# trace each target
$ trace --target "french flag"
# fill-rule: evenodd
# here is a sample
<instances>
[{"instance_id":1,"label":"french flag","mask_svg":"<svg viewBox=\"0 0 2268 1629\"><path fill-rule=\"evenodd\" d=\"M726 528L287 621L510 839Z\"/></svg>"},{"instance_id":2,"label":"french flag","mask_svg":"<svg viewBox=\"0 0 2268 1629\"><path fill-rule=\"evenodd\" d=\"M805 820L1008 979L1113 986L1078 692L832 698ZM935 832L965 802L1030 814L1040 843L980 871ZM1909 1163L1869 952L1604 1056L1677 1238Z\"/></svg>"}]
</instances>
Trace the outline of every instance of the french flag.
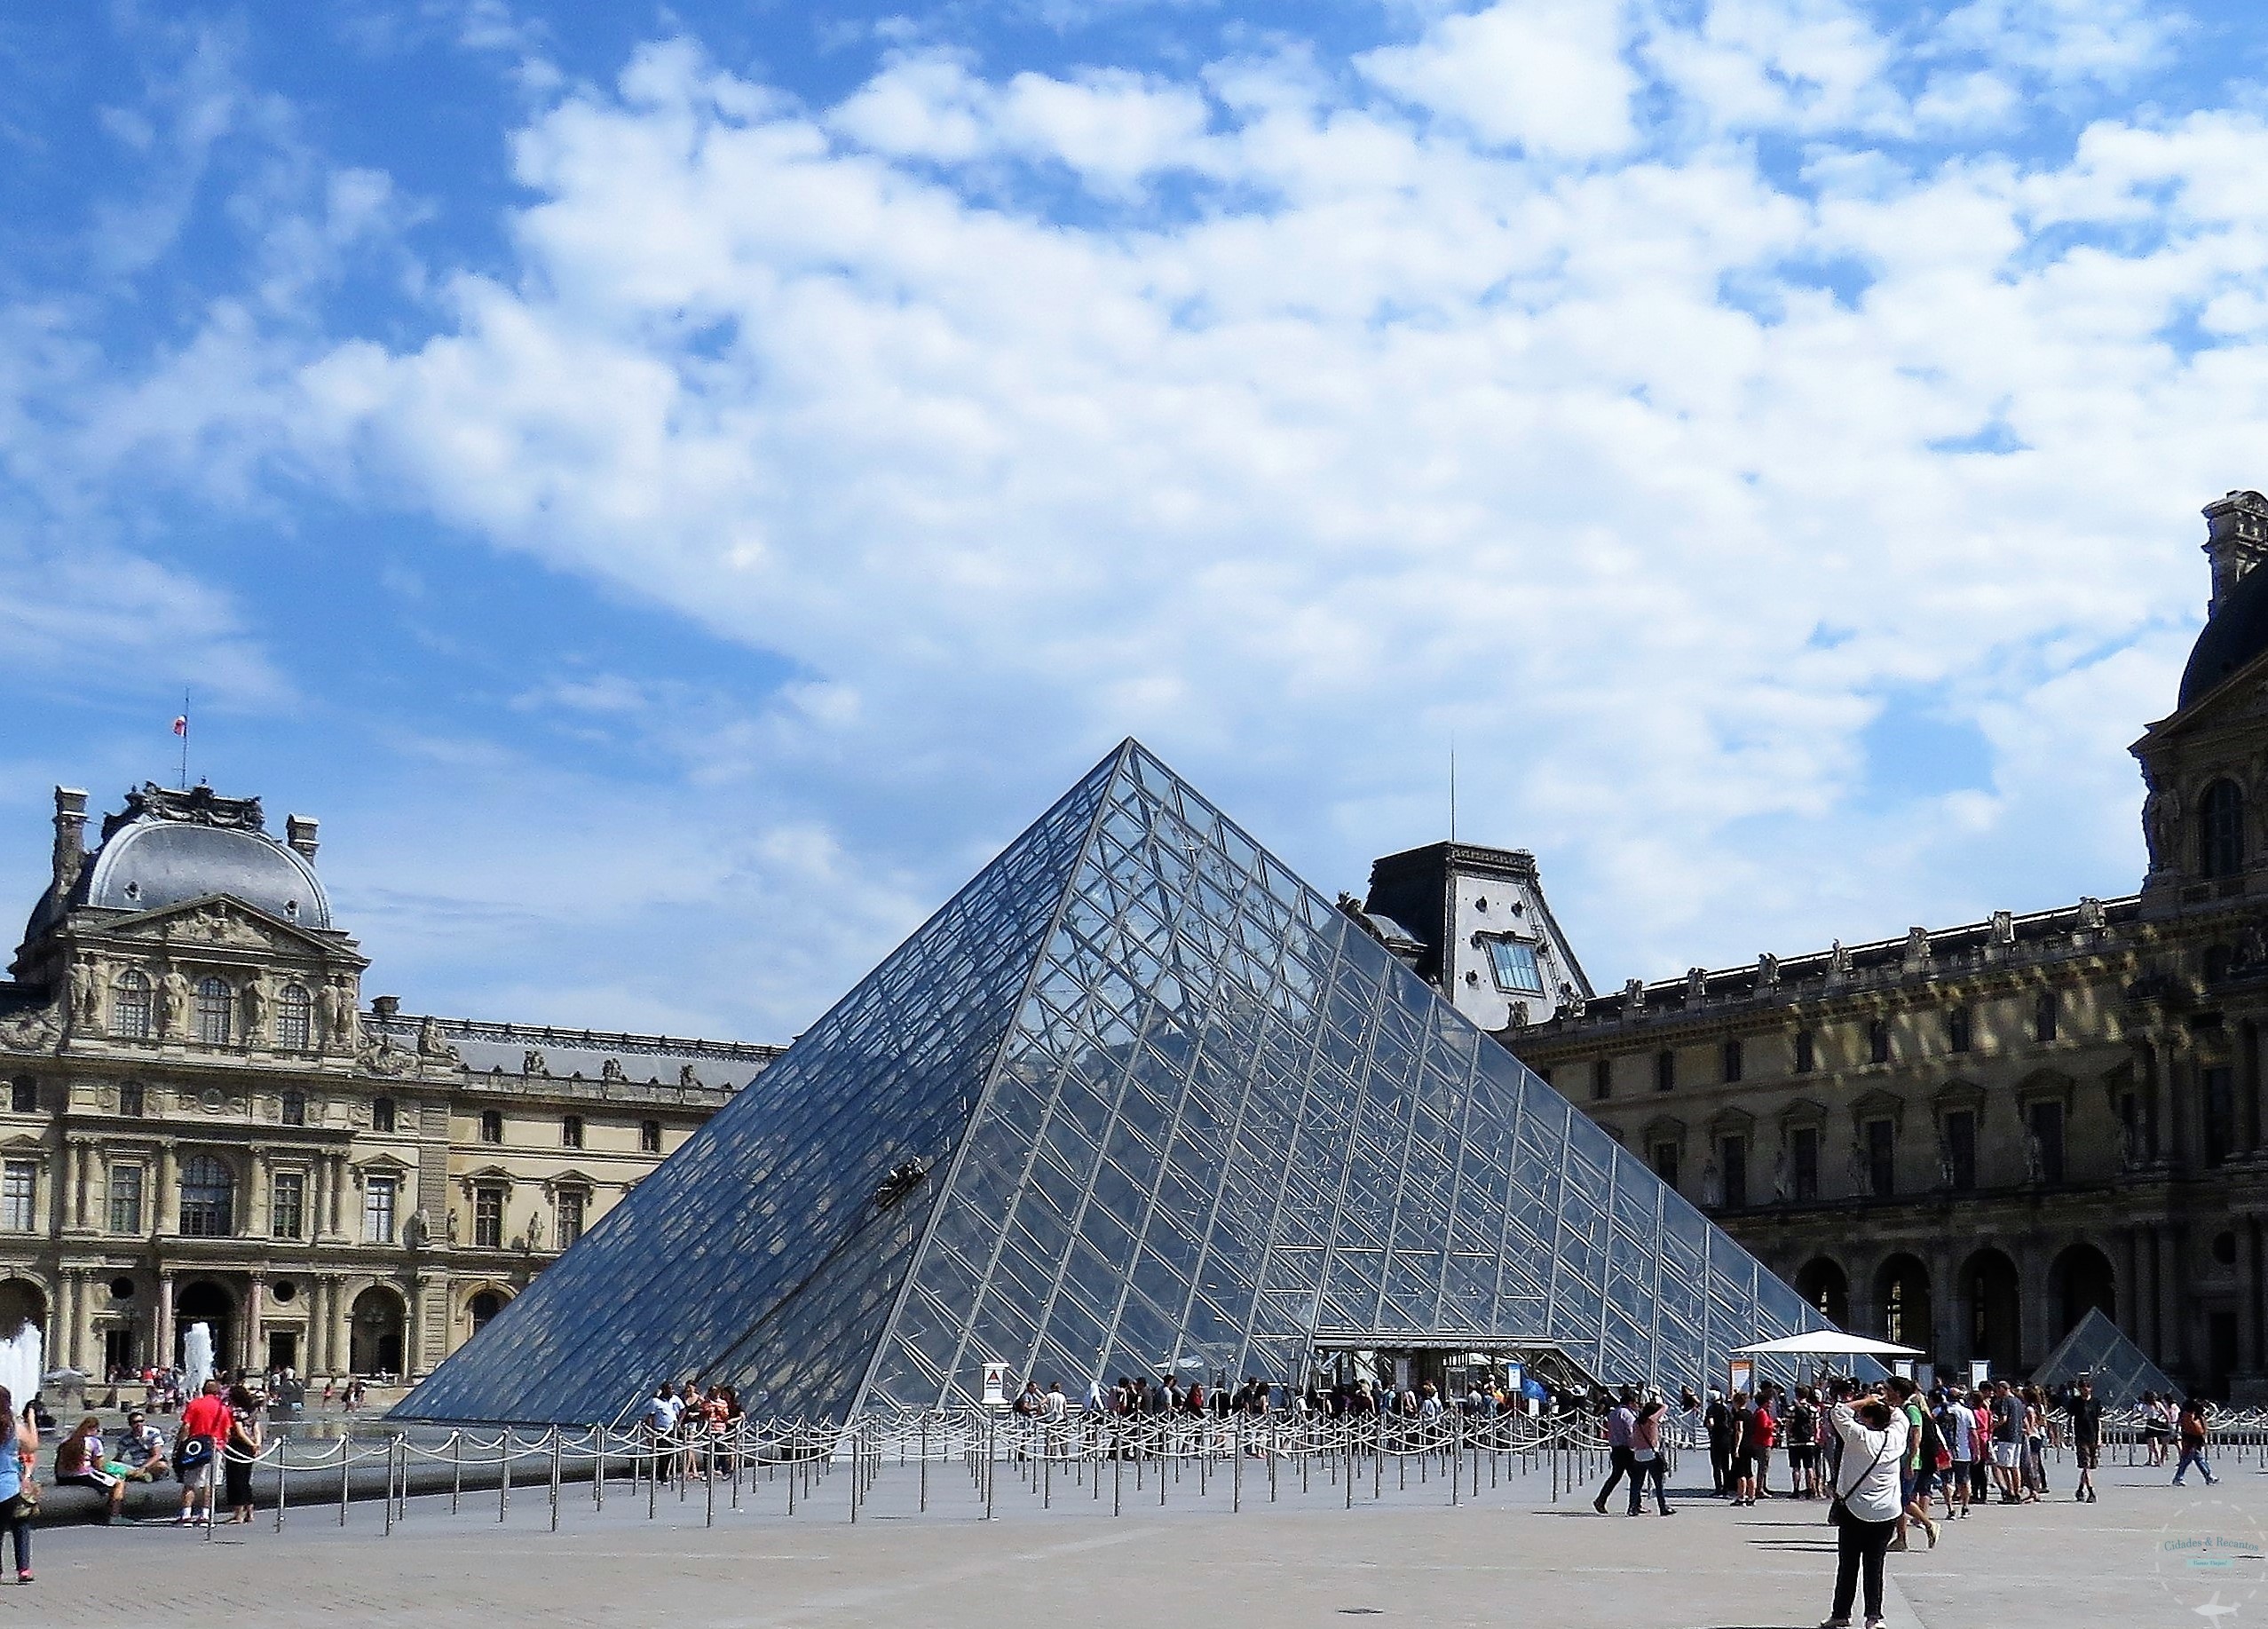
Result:
<instances>
[{"instance_id":1,"label":"french flag","mask_svg":"<svg viewBox=\"0 0 2268 1629\"><path fill-rule=\"evenodd\" d=\"M171 725L172 733L178 737L186 738L189 731L189 721L186 714L175 716Z\"/></svg>"}]
</instances>

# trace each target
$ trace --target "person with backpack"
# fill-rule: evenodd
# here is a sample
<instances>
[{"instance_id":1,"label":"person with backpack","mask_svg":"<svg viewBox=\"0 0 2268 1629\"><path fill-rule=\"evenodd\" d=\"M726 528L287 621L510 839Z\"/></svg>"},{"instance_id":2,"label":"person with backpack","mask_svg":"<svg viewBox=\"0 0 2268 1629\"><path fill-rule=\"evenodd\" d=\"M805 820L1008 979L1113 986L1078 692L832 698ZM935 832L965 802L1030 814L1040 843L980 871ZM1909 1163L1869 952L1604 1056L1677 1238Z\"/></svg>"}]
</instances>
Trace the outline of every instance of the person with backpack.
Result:
<instances>
[{"instance_id":1,"label":"person with backpack","mask_svg":"<svg viewBox=\"0 0 2268 1629\"><path fill-rule=\"evenodd\" d=\"M1782 1428L1790 1480L1790 1496L1801 1499L1816 1499L1819 1490L1819 1458L1818 1437L1822 1417L1811 1387L1798 1387L1788 1407Z\"/></svg>"},{"instance_id":2,"label":"person with backpack","mask_svg":"<svg viewBox=\"0 0 2268 1629\"><path fill-rule=\"evenodd\" d=\"M2105 1406L2095 1397L2090 1377L2082 1377L2066 1405L2070 1419L2072 1441L2078 1475L2074 1499L2076 1502L2098 1502L2093 1478L2099 1465Z\"/></svg>"},{"instance_id":3,"label":"person with backpack","mask_svg":"<svg viewBox=\"0 0 2268 1629\"><path fill-rule=\"evenodd\" d=\"M2184 1476L2190 1467L2194 1463L2209 1487L2217 1483L2206 1455L2209 1435L2209 1406L2201 1398L2192 1396L2181 1406L2177 1425L2181 1452L2172 1485L2177 1487L2184 1485Z\"/></svg>"},{"instance_id":4,"label":"person with backpack","mask_svg":"<svg viewBox=\"0 0 2268 1629\"><path fill-rule=\"evenodd\" d=\"M1928 1511L1929 1494L1937 1471L1937 1456L1944 1445L1932 1416L1922 1404L1918 1386L1904 1376L1892 1376L1885 1387L1906 1423L1907 1447L1901 1464L1901 1509L1896 1535L1889 1547L1893 1550L1906 1549L1908 1523L1917 1522L1924 1530L1930 1548L1935 1548L1940 1533Z\"/></svg>"},{"instance_id":5,"label":"person with backpack","mask_svg":"<svg viewBox=\"0 0 2268 1629\"><path fill-rule=\"evenodd\" d=\"M1733 1452L1736 1434L1732 1410L1719 1390L1712 1386L1708 1392L1708 1402L1703 1416L1715 1495L1722 1498L1733 1491Z\"/></svg>"},{"instance_id":6,"label":"person with backpack","mask_svg":"<svg viewBox=\"0 0 2268 1629\"><path fill-rule=\"evenodd\" d=\"M224 1384L217 1377L207 1379L200 1395L184 1405L172 1459L183 1487L178 1526L213 1521L215 1488L218 1476L217 1455L230 1430L231 1412L224 1395ZM201 1493L202 1506L202 1517L196 1513Z\"/></svg>"}]
</instances>

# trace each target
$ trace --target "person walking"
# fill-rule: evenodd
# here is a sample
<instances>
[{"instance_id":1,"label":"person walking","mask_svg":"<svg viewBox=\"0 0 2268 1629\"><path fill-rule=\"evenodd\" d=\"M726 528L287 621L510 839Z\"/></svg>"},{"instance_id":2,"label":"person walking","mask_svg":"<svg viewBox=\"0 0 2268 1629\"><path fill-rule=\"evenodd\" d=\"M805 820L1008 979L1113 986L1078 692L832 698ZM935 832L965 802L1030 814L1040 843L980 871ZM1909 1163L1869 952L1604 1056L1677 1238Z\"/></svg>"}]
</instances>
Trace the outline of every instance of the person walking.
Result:
<instances>
[{"instance_id":1,"label":"person walking","mask_svg":"<svg viewBox=\"0 0 2268 1629\"><path fill-rule=\"evenodd\" d=\"M1885 1556L1897 1529L1901 1503L1901 1467L1908 1449L1908 1424L1902 1412L1879 1393L1869 1393L1856 1403L1837 1403L1829 1421L1843 1449L1830 1514L1837 1528L1837 1568L1831 1609L1820 1629L1850 1629L1852 1609L1863 1585L1866 1629L1882 1629Z\"/></svg>"},{"instance_id":2,"label":"person walking","mask_svg":"<svg viewBox=\"0 0 2268 1629\"><path fill-rule=\"evenodd\" d=\"M207 1379L199 1396L188 1402L182 1409L173 1459L183 1488L178 1525L209 1524L213 1518L214 1489L218 1475L217 1461L229 1431L230 1412L223 1395L223 1383L217 1378ZM202 1515L196 1511L202 1494Z\"/></svg>"},{"instance_id":3,"label":"person walking","mask_svg":"<svg viewBox=\"0 0 2268 1629\"><path fill-rule=\"evenodd\" d=\"M2067 1404L2072 1442L2079 1477L2074 1496L2075 1502L2098 1502L2093 1477L2099 1464L2104 1407L2094 1395L2090 1379L2082 1376Z\"/></svg>"},{"instance_id":4,"label":"person walking","mask_svg":"<svg viewBox=\"0 0 2268 1629\"><path fill-rule=\"evenodd\" d=\"M1903 1416L1907 1428L1907 1447L1901 1466L1901 1512L1891 1549L1902 1550L1908 1546L1908 1522L1919 1523L1932 1549L1938 1543L1939 1532L1928 1512L1929 1493L1935 1471L1934 1456L1938 1445L1933 1428L1916 1387L1909 1378L1893 1375L1885 1385L1893 1407Z\"/></svg>"},{"instance_id":5,"label":"person walking","mask_svg":"<svg viewBox=\"0 0 2268 1629\"><path fill-rule=\"evenodd\" d=\"M38 1507L32 1486L40 1446L38 1431L28 1402L20 1413L8 1389L0 1386L0 1419L6 1423L0 1430L9 1440L0 1443L0 1534L12 1537L18 1584L29 1586L34 1580L31 1556L31 1526Z\"/></svg>"},{"instance_id":6,"label":"person walking","mask_svg":"<svg viewBox=\"0 0 2268 1629\"><path fill-rule=\"evenodd\" d=\"M1594 1511L1605 1515L1608 1497L1625 1476L1631 1477L1633 1513L1639 1485L1632 1453L1632 1432L1638 1418L1636 1391L1625 1386L1608 1418L1606 1430L1610 1462L1610 1475L1593 1501Z\"/></svg>"},{"instance_id":7,"label":"person walking","mask_svg":"<svg viewBox=\"0 0 2268 1629\"><path fill-rule=\"evenodd\" d=\"M2145 1391L2142 1399L2143 1433L2148 1453L2146 1463L2149 1467L2163 1468L2174 1435L2174 1412L2169 1402L2152 1391Z\"/></svg>"},{"instance_id":8,"label":"person walking","mask_svg":"<svg viewBox=\"0 0 2268 1629\"><path fill-rule=\"evenodd\" d=\"M1938 1412L1939 1428L1951 1459L1940 1489L1946 1502L1948 1518L1966 1518L1970 1512L1972 1472L1978 1441L1974 1414L1957 1391L1946 1398Z\"/></svg>"},{"instance_id":9,"label":"person walking","mask_svg":"<svg viewBox=\"0 0 2268 1629\"><path fill-rule=\"evenodd\" d=\"M1632 1466L1626 1516L1640 1515L1644 1490L1651 1483L1659 1515L1667 1516L1676 1514L1666 1499L1665 1484L1666 1462L1662 1443L1663 1426L1666 1417L1666 1404L1656 1396L1646 1402L1630 1428L1629 1453Z\"/></svg>"},{"instance_id":10,"label":"person walking","mask_svg":"<svg viewBox=\"0 0 2268 1629\"><path fill-rule=\"evenodd\" d=\"M2171 1484L2177 1487L2184 1485L2184 1477L2190 1466L2194 1464L2209 1487L2216 1483L2207 1456L2209 1431L2209 1405L2201 1398L2192 1396L2182 1406L2176 1424L2180 1447L2180 1458Z\"/></svg>"}]
</instances>

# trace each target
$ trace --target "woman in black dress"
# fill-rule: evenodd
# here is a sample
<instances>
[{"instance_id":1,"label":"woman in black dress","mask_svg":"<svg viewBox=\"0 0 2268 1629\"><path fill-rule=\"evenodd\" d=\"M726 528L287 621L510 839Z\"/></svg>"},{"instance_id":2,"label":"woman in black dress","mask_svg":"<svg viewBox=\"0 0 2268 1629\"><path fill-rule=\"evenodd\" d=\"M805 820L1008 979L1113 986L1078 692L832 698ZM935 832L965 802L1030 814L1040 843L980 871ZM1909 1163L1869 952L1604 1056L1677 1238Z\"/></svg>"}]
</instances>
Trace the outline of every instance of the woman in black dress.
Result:
<instances>
[{"instance_id":1,"label":"woman in black dress","mask_svg":"<svg viewBox=\"0 0 2268 1629\"><path fill-rule=\"evenodd\" d=\"M261 1401L246 1387L238 1383L228 1393L231 1418L223 1455L225 1501L231 1508L231 1522L249 1524L254 1518L251 1470L265 1444L258 1413Z\"/></svg>"}]
</instances>

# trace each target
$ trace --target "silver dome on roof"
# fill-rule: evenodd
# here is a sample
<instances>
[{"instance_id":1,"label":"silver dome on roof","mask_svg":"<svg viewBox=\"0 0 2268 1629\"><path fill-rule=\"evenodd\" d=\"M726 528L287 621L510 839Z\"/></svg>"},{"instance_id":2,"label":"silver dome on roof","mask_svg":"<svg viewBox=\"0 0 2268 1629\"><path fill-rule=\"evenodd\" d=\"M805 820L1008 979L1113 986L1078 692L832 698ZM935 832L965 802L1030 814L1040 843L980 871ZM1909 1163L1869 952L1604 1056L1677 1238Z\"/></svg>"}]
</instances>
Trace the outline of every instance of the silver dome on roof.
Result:
<instances>
[{"instance_id":1,"label":"silver dome on roof","mask_svg":"<svg viewBox=\"0 0 2268 1629\"><path fill-rule=\"evenodd\" d=\"M308 857L266 834L258 798L224 798L205 786L177 791L150 783L126 796L124 811L104 819L101 845L89 866L75 902L110 910L146 911L213 895L227 895L284 921L321 930L332 926L328 898Z\"/></svg>"}]
</instances>

